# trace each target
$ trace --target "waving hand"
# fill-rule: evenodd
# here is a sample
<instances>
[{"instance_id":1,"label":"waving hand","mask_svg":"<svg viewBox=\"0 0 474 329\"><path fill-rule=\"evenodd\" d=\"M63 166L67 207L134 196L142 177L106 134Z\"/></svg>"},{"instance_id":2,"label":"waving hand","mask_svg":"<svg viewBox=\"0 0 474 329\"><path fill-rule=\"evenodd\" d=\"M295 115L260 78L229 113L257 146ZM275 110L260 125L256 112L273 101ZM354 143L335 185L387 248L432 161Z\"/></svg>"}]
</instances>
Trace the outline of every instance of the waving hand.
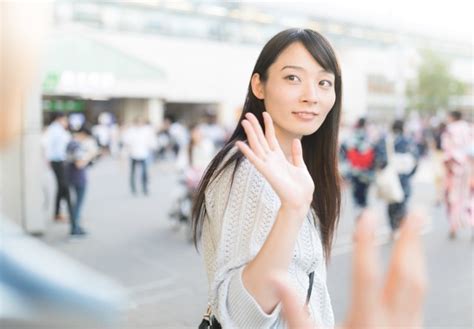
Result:
<instances>
[{"instance_id":1,"label":"waving hand","mask_svg":"<svg viewBox=\"0 0 474 329\"><path fill-rule=\"evenodd\" d=\"M240 150L267 180L279 197L282 205L293 209L308 210L312 199L314 188L314 183L307 169L303 159L301 141L297 139L293 140L292 148L291 161L288 160L280 146L276 137L273 122L270 115L265 111L263 115L265 127L265 133L262 129L256 117L250 113L246 113L246 119L242 120L242 125L247 135L248 141L248 145L242 141L236 143Z\"/></svg>"}]
</instances>

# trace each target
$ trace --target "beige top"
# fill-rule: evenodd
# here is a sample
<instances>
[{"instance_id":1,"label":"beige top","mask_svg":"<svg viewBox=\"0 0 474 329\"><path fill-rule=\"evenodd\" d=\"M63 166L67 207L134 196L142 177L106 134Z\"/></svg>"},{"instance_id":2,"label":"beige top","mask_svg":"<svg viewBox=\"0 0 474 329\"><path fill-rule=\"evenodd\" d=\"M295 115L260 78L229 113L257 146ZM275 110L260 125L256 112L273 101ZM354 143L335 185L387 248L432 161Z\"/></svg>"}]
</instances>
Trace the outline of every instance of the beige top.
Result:
<instances>
[{"instance_id":1,"label":"beige top","mask_svg":"<svg viewBox=\"0 0 474 329\"><path fill-rule=\"evenodd\" d=\"M265 313L243 285L241 275L246 264L255 257L266 239L276 218L280 205L280 201L277 195L266 180L245 157L238 167L232 183L233 164L225 169L208 187L205 194L206 215L204 219L202 239L202 250L208 277L209 302L213 313L224 328L282 328L286 326L280 315L280 305L270 314ZM313 216L311 211L302 225L296 243L293 256L288 270L290 281L304 304L309 284L308 274L314 270L314 283L309 308L311 316L321 328L332 328L334 324L334 317L326 282L326 268L322 245L318 231L313 223Z\"/></svg>"}]
</instances>

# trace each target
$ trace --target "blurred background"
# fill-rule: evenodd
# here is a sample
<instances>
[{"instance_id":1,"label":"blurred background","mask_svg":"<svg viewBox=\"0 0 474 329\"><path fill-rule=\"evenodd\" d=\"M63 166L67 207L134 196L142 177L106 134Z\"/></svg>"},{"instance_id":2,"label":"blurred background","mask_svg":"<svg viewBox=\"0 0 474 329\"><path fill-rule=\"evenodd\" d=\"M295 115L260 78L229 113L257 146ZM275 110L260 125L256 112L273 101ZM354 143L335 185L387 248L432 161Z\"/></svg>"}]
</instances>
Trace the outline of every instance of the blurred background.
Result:
<instances>
[{"instance_id":1,"label":"blurred background","mask_svg":"<svg viewBox=\"0 0 474 329\"><path fill-rule=\"evenodd\" d=\"M418 167L411 181L412 189L409 205L423 206L433 219L424 232L430 284L425 310L426 328L472 328L474 324L472 212L453 237L444 196L447 175L441 160L447 154L441 143L449 112L456 111L471 126L465 156L472 162L472 125L474 105L474 77L472 5L470 1L453 0L436 3L429 1L330 1L281 2L277 1L85 1L58 0L47 4L48 32L41 45L39 75L31 89L22 97L21 136L0 153L0 178L1 214L17 227L13 231L33 239L35 245L15 245L15 252L25 247L29 251L17 255L35 263L28 270L32 278L40 268L48 267L57 275L49 283L59 285L65 277L72 278L71 307L81 308L85 317L94 315L100 325L121 328L167 328L196 327L207 305L207 282L200 256L190 242L189 215L192 194L206 165L230 135L240 115L253 66L262 47L277 32L290 27L312 28L323 34L335 48L342 68L344 89L341 143L348 146L355 125L364 117L370 141L378 140L389 132L394 120L401 119L404 123L403 133L415 144ZM352 199L350 160L340 167L345 178L342 216L327 278L337 322L341 322L346 311L350 284L351 236L359 204ZM392 243L385 201L378 198L372 184L368 184L368 204L380 213L378 233L382 259L387 260ZM24 311L0 313L0 318L11 323L42 323L40 315ZM61 178L54 164L75 165L73 172ZM88 309L76 301L81 298L96 300L97 308ZM63 310L53 302L48 314L59 318ZM41 257L36 242L55 257ZM26 301L32 291L19 280ZM91 288L97 285L106 297L99 299ZM8 282L7 263L3 261L3 282ZM114 312L100 317L100 307ZM58 144L64 145L63 155L58 155ZM28 24L25 20L24 38L28 38ZM66 189L57 202L57 194L65 185ZM12 298L0 289L1 299Z\"/></svg>"}]
</instances>

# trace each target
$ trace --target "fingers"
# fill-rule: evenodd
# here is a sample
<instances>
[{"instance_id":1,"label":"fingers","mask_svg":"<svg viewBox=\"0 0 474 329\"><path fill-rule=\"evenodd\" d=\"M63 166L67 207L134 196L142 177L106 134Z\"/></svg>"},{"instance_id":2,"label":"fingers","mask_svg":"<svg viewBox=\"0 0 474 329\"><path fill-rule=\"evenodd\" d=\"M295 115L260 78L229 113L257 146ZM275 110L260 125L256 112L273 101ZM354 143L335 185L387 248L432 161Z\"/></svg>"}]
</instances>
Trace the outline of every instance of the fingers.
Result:
<instances>
[{"instance_id":1,"label":"fingers","mask_svg":"<svg viewBox=\"0 0 474 329\"><path fill-rule=\"evenodd\" d=\"M305 166L303 158L303 155L301 141L298 139L294 139L292 145L292 154L293 164L296 166L300 167Z\"/></svg>"},{"instance_id":2,"label":"fingers","mask_svg":"<svg viewBox=\"0 0 474 329\"><path fill-rule=\"evenodd\" d=\"M269 145L265 136L262 128L259 122L254 114L249 112L245 116L247 120L251 123L254 130L257 138L262 148L267 153L270 149Z\"/></svg>"},{"instance_id":3,"label":"fingers","mask_svg":"<svg viewBox=\"0 0 474 329\"><path fill-rule=\"evenodd\" d=\"M242 125L245 131L250 147L254 153L257 157L264 158L266 153L260 142L256 132L252 124L249 120L242 120Z\"/></svg>"},{"instance_id":4,"label":"fingers","mask_svg":"<svg viewBox=\"0 0 474 329\"><path fill-rule=\"evenodd\" d=\"M262 162L259 158L253 151L246 143L241 141L236 141L236 145L239 149L256 168L261 168Z\"/></svg>"},{"instance_id":5,"label":"fingers","mask_svg":"<svg viewBox=\"0 0 474 329\"><path fill-rule=\"evenodd\" d=\"M264 151L268 152L269 150L269 146L266 139L261 126L255 115L249 112L245 115L247 119L251 123L254 130L258 139L258 140Z\"/></svg>"},{"instance_id":6,"label":"fingers","mask_svg":"<svg viewBox=\"0 0 474 329\"><path fill-rule=\"evenodd\" d=\"M354 237L353 270L351 306L348 319L347 319L349 327L361 328L373 326L374 312L380 297L380 275L377 260L377 251L375 247L375 237L374 232L376 219L374 215L371 211L365 210L360 216L358 220Z\"/></svg>"},{"instance_id":7,"label":"fingers","mask_svg":"<svg viewBox=\"0 0 474 329\"><path fill-rule=\"evenodd\" d=\"M271 150L275 150L279 148L279 144L276 138L273 122L269 113L267 112L263 112L263 115L265 127L265 135L269 146Z\"/></svg>"},{"instance_id":8,"label":"fingers","mask_svg":"<svg viewBox=\"0 0 474 329\"><path fill-rule=\"evenodd\" d=\"M420 232L425 220L425 216L420 213L411 213L405 219L400 230L400 237L395 244L390 263L386 281L383 293L383 299L388 308L391 309L393 318L398 320L400 325L414 326L421 325L422 319L422 309L427 285L425 261L420 236Z\"/></svg>"},{"instance_id":9,"label":"fingers","mask_svg":"<svg viewBox=\"0 0 474 329\"><path fill-rule=\"evenodd\" d=\"M292 290L290 285L283 274L278 274L271 278L272 283L276 290L277 295L282 303L283 310L283 314L288 324L288 328L293 329L312 329L316 328L310 319L308 315L304 310L302 302L297 296L295 292Z\"/></svg>"}]
</instances>

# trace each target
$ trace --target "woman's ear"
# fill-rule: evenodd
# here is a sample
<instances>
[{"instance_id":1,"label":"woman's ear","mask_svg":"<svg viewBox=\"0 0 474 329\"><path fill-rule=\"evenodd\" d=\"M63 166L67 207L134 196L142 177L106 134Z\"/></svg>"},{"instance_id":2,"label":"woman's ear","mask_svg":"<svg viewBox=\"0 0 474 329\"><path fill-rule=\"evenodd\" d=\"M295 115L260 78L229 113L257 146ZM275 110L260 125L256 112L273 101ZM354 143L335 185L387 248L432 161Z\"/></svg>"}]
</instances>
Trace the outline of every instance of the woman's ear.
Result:
<instances>
[{"instance_id":1,"label":"woman's ear","mask_svg":"<svg viewBox=\"0 0 474 329\"><path fill-rule=\"evenodd\" d=\"M262 100L264 99L264 87L262 81L260 80L260 76L258 73L254 73L251 79L251 86L253 94L259 99Z\"/></svg>"}]
</instances>

